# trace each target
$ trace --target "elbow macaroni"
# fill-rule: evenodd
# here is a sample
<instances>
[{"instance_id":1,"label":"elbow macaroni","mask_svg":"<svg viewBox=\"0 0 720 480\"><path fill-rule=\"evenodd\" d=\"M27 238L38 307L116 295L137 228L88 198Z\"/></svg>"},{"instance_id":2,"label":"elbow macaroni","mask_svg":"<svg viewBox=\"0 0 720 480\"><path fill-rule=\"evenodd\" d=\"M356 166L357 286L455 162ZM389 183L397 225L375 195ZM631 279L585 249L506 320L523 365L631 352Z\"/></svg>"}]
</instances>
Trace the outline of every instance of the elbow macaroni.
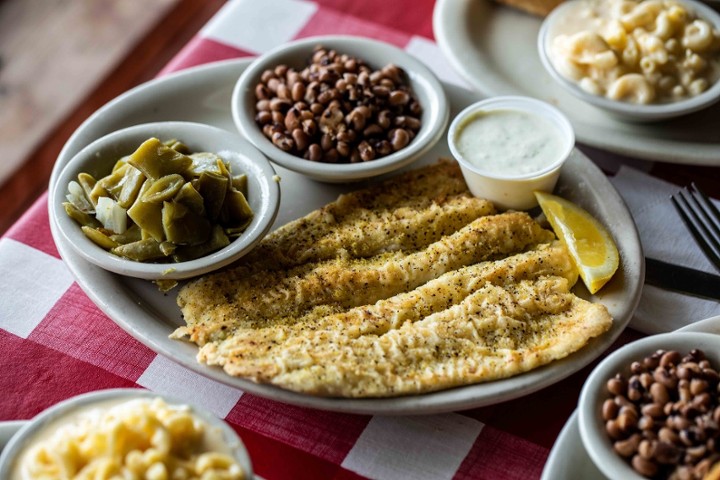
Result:
<instances>
[{"instance_id":1,"label":"elbow macaroni","mask_svg":"<svg viewBox=\"0 0 720 480\"><path fill-rule=\"evenodd\" d=\"M701 94L720 78L720 34L710 23L697 17L676 0L607 0L593 3L577 1L579 10L569 10L567 22L559 21L563 28L579 18L585 18L584 28L572 33L556 32L550 50L551 61L562 75L576 82L583 89L590 93L633 103L657 103L670 102Z\"/></svg>"},{"instance_id":2,"label":"elbow macaroni","mask_svg":"<svg viewBox=\"0 0 720 480\"><path fill-rule=\"evenodd\" d=\"M189 407L169 405L160 398L150 400L138 399L116 405L107 410L92 410L78 417L74 422L63 425L48 437L31 447L22 458L20 464L20 478L39 480L51 479L106 480L142 479L155 480L191 479L206 480L239 480L244 478L243 470L229 453L208 450L221 440L213 441L209 426L193 415Z\"/></svg>"}]
</instances>

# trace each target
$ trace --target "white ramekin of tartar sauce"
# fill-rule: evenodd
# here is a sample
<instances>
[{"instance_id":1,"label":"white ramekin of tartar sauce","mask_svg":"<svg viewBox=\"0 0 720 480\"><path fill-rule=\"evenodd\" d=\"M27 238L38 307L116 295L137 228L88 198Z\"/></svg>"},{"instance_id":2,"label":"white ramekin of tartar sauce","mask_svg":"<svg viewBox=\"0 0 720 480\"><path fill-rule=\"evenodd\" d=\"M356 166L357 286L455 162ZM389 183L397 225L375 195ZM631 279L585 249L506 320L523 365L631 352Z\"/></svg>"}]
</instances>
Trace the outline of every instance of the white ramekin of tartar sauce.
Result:
<instances>
[{"instance_id":1,"label":"white ramekin of tartar sauce","mask_svg":"<svg viewBox=\"0 0 720 480\"><path fill-rule=\"evenodd\" d=\"M491 98L472 104L459 113L451 123L448 133L448 144L453 155L459 163L468 186L473 195L493 201L499 208L521 210L538 206L533 191L552 191L557 181L561 167L573 149L575 140L573 128L565 115L549 104L532 98L517 96L504 96Z\"/></svg>"}]
</instances>

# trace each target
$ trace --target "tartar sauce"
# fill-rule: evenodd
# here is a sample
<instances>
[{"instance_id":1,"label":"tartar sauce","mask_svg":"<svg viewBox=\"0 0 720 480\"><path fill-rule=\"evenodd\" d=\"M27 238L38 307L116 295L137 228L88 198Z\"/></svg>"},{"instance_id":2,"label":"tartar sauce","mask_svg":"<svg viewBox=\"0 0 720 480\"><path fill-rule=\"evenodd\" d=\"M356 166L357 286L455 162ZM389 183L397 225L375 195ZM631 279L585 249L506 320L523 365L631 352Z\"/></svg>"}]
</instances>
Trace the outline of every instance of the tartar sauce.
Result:
<instances>
[{"instance_id":1,"label":"tartar sauce","mask_svg":"<svg viewBox=\"0 0 720 480\"><path fill-rule=\"evenodd\" d=\"M482 170L506 176L521 176L541 171L555 162L562 153L563 144L561 131L553 124L536 115L516 110L504 110L480 111L467 118L459 127L455 140L457 150L465 160Z\"/></svg>"}]
</instances>

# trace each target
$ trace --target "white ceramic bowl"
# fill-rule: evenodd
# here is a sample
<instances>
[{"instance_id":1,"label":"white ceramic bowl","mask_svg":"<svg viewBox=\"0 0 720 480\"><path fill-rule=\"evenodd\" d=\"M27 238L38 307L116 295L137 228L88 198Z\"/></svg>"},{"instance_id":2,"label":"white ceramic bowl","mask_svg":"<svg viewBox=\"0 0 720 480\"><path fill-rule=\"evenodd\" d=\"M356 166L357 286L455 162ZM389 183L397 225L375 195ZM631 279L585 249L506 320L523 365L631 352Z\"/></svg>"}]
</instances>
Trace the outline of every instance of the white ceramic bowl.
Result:
<instances>
[{"instance_id":1,"label":"white ceramic bowl","mask_svg":"<svg viewBox=\"0 0 720 480\"><path fill-rule=\"evenodd\" d=\"M50 188L49 212L58 229L74 250L86 260L109 271L128 276L152 280L161 279L183 279L206 273L224 266L238 259L251 250L271 228L279 207L280 189L274 169L263 154L237 134L203 124L186 122L159 122L139 125L116 131L98 139L84 148L71 159L59 175L55 184ZM84 235L78 224L67 215L62 204L66 199L69 181L77 180L77 175L82 172L90 173L97 178L109 174L113 165L118 158L131 153L149 137L156 137L162 140L179 139L195 152L203 151L217 153L230 164L233 173L246 173L248 178L248 201L254 213L252 221L245 232L223 249L194 260L174 263L156 263L132 261L112 254L95 244Z\"/></svg>"},{"instance_id":2,"label":"white ceramic bowl","mask_svg":"<svg viewBox=\"0 0 720 480\"><path fill-rule=\"evenodd\" d=\"M283 45L257 58L241 75L234 89L232 97L232 114L235 123L240 132L277 164L317 180L328 182L350 182L383 174L408 165L430 149L442 135L448 123L449 108L445 93L440 82L428 68L413 56L392 45L371 39L349 36L321 36L308 38ZM284 63L299 71L304 68L314 49L318 45L363 59L372 69L379 69L390 63L396 64L406 72L409 84L422 106L421 127L414 139L404 148L387 156L366 162L350 164L333 164L310 161L283 151L274 145L262 132L255 121L256 101L254 91L263 71Z\"/></svg>"},{"instance_id":3,"label":"white ceramic bowl","mask_svg":"<svg viewBox=\"0 0 720 480\"><path fill-rule=\"evenodd\" d=\"M544 20L539 31L537 43L540 58L543 65L552 78L574 96L620 119L638 122L652 122L682 116L708 107L720 100L720 81L717 81L701 94L675 102L650 104L638 104L614 100L599 95L595 95L584 90L575 82L562 75L555 67L550 57L553 27L559 22L567 22L567 11L576 7L577 3L584 0L578 0L571 2L564 2L554 9ZM712 8L697 0L679 0L698 16L713 25L715 29L720 29L720 14Z\"/></svg>"},{"instance_id":4,"label":"white ceramic bowl","mask_svg":"<svg viewBox=\"0 0 720 480\"><path fill-rule=\"evenodd\" d=\"M573 149L575 141L573 129L568 119L555 107L536 99L519 96L495 97L472 104L460 112L453 120L448 131L447 141L452 154L459 163L469 189L475 196L488 199L496 204L499 208L521 210L537 207L537 201L533 192L537 190L541 191L552 192L557 182L561 168ZM537 116L553 125L559 133L561 146L558 150L556 158L549 164L533 172L513 174L499 173L492 168L492 162L488 161L488 166L479 166L463 156L457 144L458 135L467 121L480 113L494 111L517 111Z\"/></svg>"},{"instance_id":5,"label":"white ceramic bowl","mask_svg":"<svg viewBox=\"0 0 720 480\"><path fill-rule=\"evenodd\" d=\"M188 405L188 403L171 397L140 389L108 389L82 394L63 401L47 409L36 416L22 427L12 438L3 450L0 456L0 479L16 478L11 475L26 447L28 447L42 435L54 431L58 423L66 420L87 410L102 409L112 405L138 399L150 400L160 398L169 405ZM230 454L238 463L245 473L245 478L253 478L253 472L251 460L243 443L235 431L225 422L204 409L190 404L192 414L208 426L214 433L218 433L229 449Z\"/></svg>"},{"instance_id":6,"label":"white ceramic bowl","mask_svg":"<svg viewBox=\"0 0 720 480\"><path fill-rule=\"evenodd\" d=\"M720 335L694 332L673 332L648 337L629 343L608 356L596 366L587 379L580 394L578 409L578 418L580 434L585 448L595 464L609 478L617 478L641 480L645 478L634 471L630 464L613 450L611 440L607 434L602 416L602 403L611 396L606 389L607 381L620 372L627 378L631 375L630 366L633 361L639 361L660 349L667 351L675 350L684 355L696 348L702 350L717 370L720 366Z\"/></svg>"}]
</instances>

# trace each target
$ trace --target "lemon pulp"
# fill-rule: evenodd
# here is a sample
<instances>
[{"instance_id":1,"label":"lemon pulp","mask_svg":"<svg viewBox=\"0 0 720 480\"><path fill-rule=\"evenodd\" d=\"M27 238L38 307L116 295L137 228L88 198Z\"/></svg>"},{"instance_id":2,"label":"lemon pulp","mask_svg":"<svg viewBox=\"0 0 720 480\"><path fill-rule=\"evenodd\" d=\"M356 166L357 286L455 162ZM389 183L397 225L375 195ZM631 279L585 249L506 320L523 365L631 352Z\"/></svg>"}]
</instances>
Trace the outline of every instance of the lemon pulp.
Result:
<instances>
[{"instance_id":1,"label":"lemon pulp","mask_svg":"<svg viewBox=\"0 0 720 480\"><path fill-rule=\"evenodd\" d=\"M559 239L567 248L578 269L579 275L590 292L594 294L607 283L616 271L619 265L619 254L612 237L602 224L585 210L570 201L554 195L542 192L534 192L541 208Z\"/></svg>"}]
</instances>

